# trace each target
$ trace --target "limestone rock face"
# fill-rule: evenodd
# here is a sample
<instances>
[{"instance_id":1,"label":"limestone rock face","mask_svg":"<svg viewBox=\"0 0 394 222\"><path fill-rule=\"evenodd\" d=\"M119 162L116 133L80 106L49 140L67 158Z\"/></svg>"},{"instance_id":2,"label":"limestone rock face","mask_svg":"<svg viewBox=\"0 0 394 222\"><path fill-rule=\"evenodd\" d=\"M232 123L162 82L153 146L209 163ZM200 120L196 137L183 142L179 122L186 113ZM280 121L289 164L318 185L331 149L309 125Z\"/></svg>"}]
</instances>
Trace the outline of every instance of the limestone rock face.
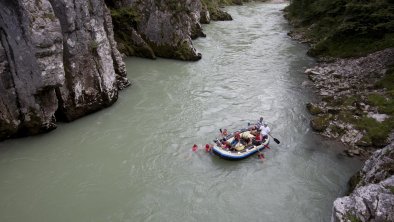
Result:
<instances>
[{"instance_id":1,"label":"limestone rock face","mask_svg":"<svg viewBox=\"0 0 394 222\"><path fill-rule=\"evenodd\" d=\"M355 190L349 195L335 200L332 213L332 222L359 221L383 221L394 221L394 144L392 143L385 148L375 152L371 158L367 160L359 175L360 180L356 186Z\"/></svg>"},{"instance_id":2,"label":"limestone rock face","mask_svg":"<svg viewBox=\"0 0 394 222\"><path fill-rule=\"evenodd\" d=\"M33 134L49 130L55 128L55 121L54 114L57 108L57 101L55 89L64 83L64 72L62 58L62 38L60 24L56 18L49 2L44 1L5 1L0 1L0 34L1 38L0 55L0 74L1 78L0 85L0 99L1 103L0 108L1 113L0 120L0 139L8 137L17 133L24 134Z\"/></svg>"},{"instance_id":3,"label":"limestone rock face","mask_svg":"<svg viewBox=\"0 0 394 222\"><path fill-rule=\"evenodd\" d=\"M89 113L110 105L117 100L118 86L121 88L128 82L124 80L125 73L125 69L119 53L116 49L113 37L111 22L108 10L102 0L79 1L67 0L50 0L56 15L61 24L64 46L65 84L61 87L57 91L60 104L59 115L67 121L73 120ZM117 82L115 70L119 72L121 83Z\"/></svg>"},{"instance_id":4,"label":"limestone rock face","mask_svg":"<svg viewBox=\"0 0 394 222\"><path fill-rule=\"evenodd\" d=\"M12 1L0 1L0 140L13 136L37 134L56 128L56 117L61 117L65 120L72 120L109 105L116 101L118 90L128 85L125 66L116 47L113 35L111 18L103 0L92 0L88 1L76 0L16 0Z\"/></svg>"},{"instance_id":5,"label":"limestone rock face","mask_svg":"<svg viewBox=\"0 0 394 222\"><path fill-rule=\"evenodd\" d=\"M133 38L132 46L137 54L144 55L147 57L154 58L157 56L161 57L185 60L199 60L201 56L194 47L191 40L195 38L204 36L200 22L202 6L200 1L188 0L182 0L178 1L168 0L157 1L153 0L133 0L113 1L107 0L108 4L112 6L117 10L124 8L132 10L135 17L134 24L125 24L131 26L130 30L126 31L127 35ZM150 52L154 53L153 57Z\"/></svg>"},{"instance_id":6,"label":"limestone rock face","mask_svg":"<svg viewBox=\"0 0 394 222\"><path fill-rule=\"evenodd\" d=\"M383 222L388 221L394 221L394 194L392 190L394 186L394 176L392 176L377 184L370 184L366 186L361 187L355 190L351 195L335 200L334 204L332 220L333 222L360 221L379 221Z\"/></svg>"}]
</instances>

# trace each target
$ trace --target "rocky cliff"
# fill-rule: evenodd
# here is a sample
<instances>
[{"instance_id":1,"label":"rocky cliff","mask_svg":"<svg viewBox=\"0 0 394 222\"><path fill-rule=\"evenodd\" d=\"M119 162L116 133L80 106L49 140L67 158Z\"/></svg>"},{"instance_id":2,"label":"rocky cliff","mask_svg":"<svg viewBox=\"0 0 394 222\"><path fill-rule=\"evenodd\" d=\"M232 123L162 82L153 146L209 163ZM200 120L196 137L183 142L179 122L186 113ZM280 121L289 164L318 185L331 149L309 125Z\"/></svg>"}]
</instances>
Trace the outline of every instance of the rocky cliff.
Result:
<instances>
[{"instance_id":1,"label":"rocky cliff","mask_svg":"<svg viewBox=\"0 0 394 222\"><path fill-rule=\"evenodd\" d=\"M353 222L360 221L364 222L367 221L380 221L384 222L389 221L394 221L394 143L392 143L385 148L375 152L370 159L367 160L363 168L356 176L357 180L353 192L348 196L336 199L334 203L332 214L332 222L342 222L349 221Z\"/></svg>"},{"instance_id":2,"label":"rocky cliff","mask_svg":"<svg viewBox=\"0 0 394 222\"><path fill-rule=\"evenodd\" d=\"M179 1L171 0L123 0L121 1L107 0L107 3L111 8L114 23L116 38L119 43L119 47L121 51L129 55L136 55L149 58L156 58L156 56L184 60L199 60L202 56L193 46L192 39L199 37L204 36L200 22L202 7L201 1L183 0ZM205 18L209 19L209 15L204 14Z\"/></svg>"},{"instance_id":3,"label":"rocky cliff","mask_svg":"<svg viewBox=\"0 0 394 222\"><path fill-rule=\"evenodd\" d=\"M54 129L58 119L70 121L110 105L117 100L118 91L129 84L126 75L125 66L116 47L113 35L110 13L103 0L82 1L78 0L18 0L12 1L0 0L0 140L11 136L24 135L30 135Z\"/></svg>"}]
</instances>

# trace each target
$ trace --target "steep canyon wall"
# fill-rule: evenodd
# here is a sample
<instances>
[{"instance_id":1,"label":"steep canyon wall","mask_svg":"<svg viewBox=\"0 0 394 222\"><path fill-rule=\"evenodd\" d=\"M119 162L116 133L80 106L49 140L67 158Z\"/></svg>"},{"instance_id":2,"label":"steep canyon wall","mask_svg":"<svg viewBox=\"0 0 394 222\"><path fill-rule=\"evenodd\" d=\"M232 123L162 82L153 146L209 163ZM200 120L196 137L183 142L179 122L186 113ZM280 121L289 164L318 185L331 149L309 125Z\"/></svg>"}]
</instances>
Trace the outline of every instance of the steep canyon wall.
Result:
<instances>
[{"instance_id":1,"label":"steep canyon wall","mask_svg":"<svg viewBox=\"0 0 394 222\"><path fill-rule=\"evenodd\" d=\"M102 0L79 1L63 0L22 0L12 1L0 0L0 7L0 118L0 140L13 136L30 135L48 131L55 128L57 119L70 121L110 105L117 100L118 90L128 85L125 66L116 47L113 35L111 17L108 9Z\"/></svg>"}]
</instances>

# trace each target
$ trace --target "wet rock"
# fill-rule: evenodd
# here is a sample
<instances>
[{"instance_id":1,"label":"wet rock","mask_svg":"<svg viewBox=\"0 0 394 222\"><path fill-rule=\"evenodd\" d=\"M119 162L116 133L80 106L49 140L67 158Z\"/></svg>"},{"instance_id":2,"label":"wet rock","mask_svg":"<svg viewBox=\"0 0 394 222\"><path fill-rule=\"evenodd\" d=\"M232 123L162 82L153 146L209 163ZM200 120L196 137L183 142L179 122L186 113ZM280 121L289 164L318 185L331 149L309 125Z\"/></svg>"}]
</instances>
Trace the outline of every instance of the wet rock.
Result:
<instances>
[{"instance_id":1,"label":"wet rock","mask_svg":"<svg viewBox=\"0 0 394 222\"><path fill-rule=\"evenodd\" d=\"M356 155L357 156L359 156L361 153L359 149L349 149L344 152L349 156L352 157Z\"/></svg>"},{"instance_id":2,"label":"wet rock","mask_svg":"<svg viewBox=\"0 0 394 222\"><path fill-rule=\"evenodd\" d=\"M204 4L202 4L202 9L200 13L200 23L203 24L209 24L211 20L210 15L210 14L206 5Z\"/></svg>"},{"instance_id":3,"label":"wet rock","mask_svg":"<svg viewBox=\"0 0 394 222\"><path fill-rule=\"evenodd\" d=\"M384 148L373 153L373 155L366 161L362 170L352 177L351 192L349 196L338 198L334 201L331 221L341 222L350 221L394 221L394 144L392 143Z\"/></svg>"},{"instance_id":4,"label":"wet rock","mask_svg":"<svg viewBox=\"0 0 394 222\"><path fill-rule=\"evenodd\" d=\"M232 16L228 13L219 9L218 10L212 13L211 18L212 20L219 21L228 21L233 20Z\"/></svg>"},{"instance_id":5,"label":"wet rock","mask_svg":"<svg viewBox=\"0 0 394 222\"><path fill-rule=\"evenodd\" d=\"M319 106L317 104L311 103L307 103L306 105L307 109L309 112L310 113L313 115L317 115L318 114L323 113L323 109Z\"/></svg>"}]
</instances>

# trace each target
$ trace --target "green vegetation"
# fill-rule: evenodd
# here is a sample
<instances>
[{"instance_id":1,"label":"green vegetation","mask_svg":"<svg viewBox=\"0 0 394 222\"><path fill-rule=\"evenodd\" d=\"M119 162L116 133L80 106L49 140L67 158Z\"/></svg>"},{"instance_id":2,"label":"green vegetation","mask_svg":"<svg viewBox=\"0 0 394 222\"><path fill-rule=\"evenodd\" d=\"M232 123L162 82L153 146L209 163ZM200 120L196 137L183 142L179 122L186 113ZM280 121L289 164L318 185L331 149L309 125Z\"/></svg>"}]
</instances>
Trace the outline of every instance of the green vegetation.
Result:
<instances>
[{"instance_id":1,"label":"green vegetation","mask_svg":"<svg viewBox=\"0 0 394 222\"><path fill-rule=\"evenodd\" d=\"M363 117L356 121L356 127L361 130L365 130L367 134L364 136L363 140L368 141L369 141L374 145L378 147L386 146L387 142L387 138L391 131L394 127L394 121L393 117L391 117L382 122L379 122L374 119L369 117L363 116Z\"/></svg>"},{"instance_id":2,"label":"green vegetation","mask_svg":"<svg viewBox=\"0 0 394 222\"><path fill-rule=\"evenodd\" d=\"M368 95L367 99L367 103L372 106L377 107L379 113L383 113L389 115L390 117L381 123L377 122L376 120L364 117L358 124L359 127L366 130L373 144L380 145L386 140L389 134L394 128L394 69L392 66L386 73L384 77L376 82L375 87L379 89L384 89L384 91L380 93L372 93Z\"/></svg>"},{"instance_id":3,"label":"green vegetation","mask_svg":"<svg viewBox=\"0 0 394 222\"><path fill-rule=\"evenodd\" d=\"M362 140L365 144L371 144L375 146L380 147L386 145L388 136L394 127L394 118L391 117L382 122L379 122L372 118L365 116L367 115L359 116L355 115L351 112L346 110L340 112L338 116L339 120L353 124L356 128L365 132L366 133Z\"/></svg>"},{"instance_id":4,"label":"green vegetation","mask_svg":"<svg viewBox=\"0 0 394 222\"><path fill-rule=\"evenodd\" d=\"M346 217L348 221L353 222L362 222L357 216L349 213L349 214L346 215L345 217Z\"/></svg>"},{"instance_id":5,"label":"green vegetation","mask_svg":"<svg viewBox=\"0 0 394 222\"><path fill-rule=\"evenodd\" d=\"M323 132L329 125L330 115L326 114L325 114L318 116L314 117L311 121L311 127L315 130L319 132Z\"/></svg>"},{"instance_id":6,"label":"green vegetation","mask_svg":"<svg viewBox=\"0 0 394 222\"><path fill-rule=\"evenodd\" d=\"M391 96L385 96L377 93L373 93L368 96L368 103L373 106L377 107L379 112L391 115L394 115L394 98Z\"/></svg>"},{"instance_id":7,"label":"green vegetation","mask_svg":"<svg viewBox=\"0 0 394 222\"><path fill-rule=\"evenodd\" d=\"M382 122L379 122L373 118L368 117L365 113L359 112L356 110L348 110L344 109L340 111L337 118L341 121L353 124L357 129L365 132L365 136L361 139L360 143L367 144L371 144L375 146L380 147L386 145L387 139L390 133L394 127L394 102L393 98L388 98L376 93L374 93L369 95L366 102L370 105L376 107L380 113L384 113L391 116ZM352 105L358 101L362 101L361 98L354 96L349 97L345 98L344 97L342 106L348 106Z\"/></svg>"},{"instance_id":8,"label":"green vegetation","mask_svg":"<svg viewBox=\"0 0 394 222\"><path fill-rule=\"evenodd\" d=\"M375 83L375 87L378 88L386 89L388 92L389 96L393 96L394 94L394 67L391 67L386 73L384 77Z\"/></svg>"},{"instance_id":9,"label":"green vegetation","mask_svg":"<svg viewBox=\"0 0 394 222\"><path fill-rule=\"evenodd\" d=\"M47 13L46 11L43 15L43 18L46 18L52 21L55 21L56 20L56 16L52 13Z\"/></svg>"},{"instance_id":10,"label":"green vegetation","mask_svg":"<svg viewBox=\"0 0 394 222\"><path fill-rule=\"evenodd\" d=\"M305 32L305 37L312 40L314 44L309 53L313 55L319 55L337 57L343 57L360 56L365 54L371 52L394 46L394 0L372 0L368 1L362 0L294 0L286 10L289 18L299 30Z\"/></svg>"},{"instance_id":11,"label":"green vegetation","mask_svg":"<svg viewBox=\"0 0 394 222\"><path fill-rule=\"evenodd\" d=\"M349 189L347 193L348 195L352 192L353 192L357 185L360 183L361 179L361 174L359 170L358 172L353 175L348 182Z\"/></svg>"},{"instance_id":12,"label":"green vegetation","mask_svg":"<svg viewBox=\"0 0 394 222\"><path fill-rule=\"evenodd\" d=\"M307 103L307 105L306 106L310 114L311 113L312 115L316 115L324 112L323 111L319 106L318 106L312 103Z\"/></svg>"},{"instance_id":13,"label":"green vegetation","mask_svg":"<svg viewBox=\"0 0 394 222\"><path fill-rule=\"evenodd\" d=\"M97 41L93 40L89 43L89 50L93 53L91 54L97 55L97 50L99 45Z\"/></svg>"},{"instance_id":14,"label":"green vegetation","mask_svg":"<svg viewBox=\"0 0 394 222\"><path fill-rule=\"evenodd\" d=\"M115 32L115 39L118 44L118 48L120 52L124 53L127 55L134 55L134 50L132 46L133 44L131 39L132 29L136 28L137 24L141 19L139 12L135 8L129 7L118 8L120 9L110 8Z\"/></svg>"},{"instance_id":15,"label":"green vegetation","mask_svg":"<svg viewBox=\"0 0 394 222\"><path fill-rule=\"evenodd\" d=\"M388 188L393 195L394 193L394 186L389 186Z\"/></svg>"}]
</instances>

